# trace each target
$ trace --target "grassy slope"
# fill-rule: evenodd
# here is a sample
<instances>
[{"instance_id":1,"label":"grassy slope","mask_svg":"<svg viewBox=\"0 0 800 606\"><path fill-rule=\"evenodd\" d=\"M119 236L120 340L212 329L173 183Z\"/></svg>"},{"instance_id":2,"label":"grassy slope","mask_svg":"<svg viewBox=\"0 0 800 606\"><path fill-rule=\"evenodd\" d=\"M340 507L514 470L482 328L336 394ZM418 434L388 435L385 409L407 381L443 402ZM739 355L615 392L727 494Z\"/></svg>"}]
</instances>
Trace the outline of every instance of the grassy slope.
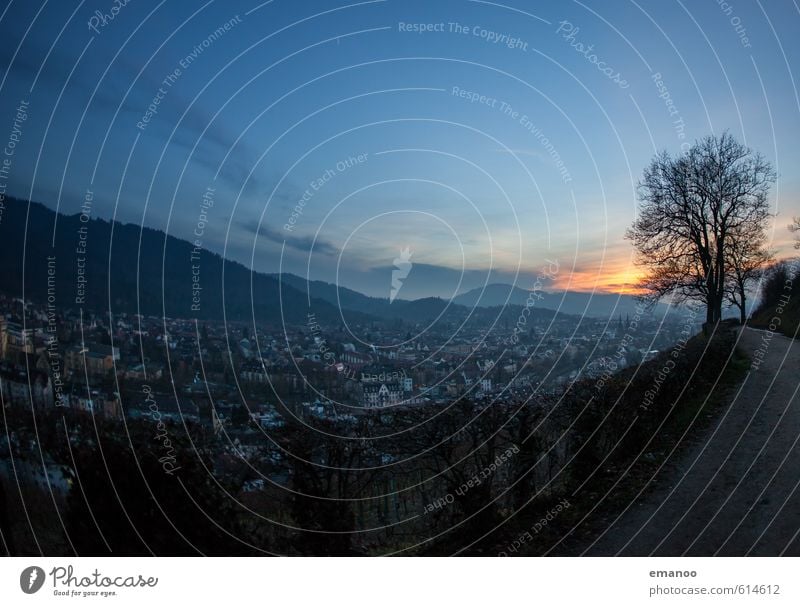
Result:
<instances>
[{"instance_id":1,"label":"grassy slope","mask_svg":"<svg viewBox=\"0 0 800 606\"><path fill-rule=\"evenodd\" d=\"M538 499L519 512L502 529L473 550L472 554L495 555L537 522L564 496L572 504L519 551L519 555L578 555L652 479L656 471L669 457L672 461L681 453L689 442L702 436L728 403L730 394L745 376L749 363L745 356L734 350L735 332L732 326L725 324L711 340L699 334L689 341L658 395L645 413L640 407L645 392L652 388L654 378L672 353L667 352L636 369L627 369L615 375L611 383L596 401L597 406L576 431L576 435L587 435L600 426L595 438L577 446L583 450L569 465L564 485L559 493ZM594 380L574 387L577 405L594 386ZM624 439L620 439L636 414L638 419Z\"/></svg>"},{"instance_id":2,"label":"grassy slope","mask_svg":"<svg viewBox=\"0 0 800 606\"><path fill-rule=\"evenodd\" d=\"M775 317L780 317L780 324L776 331L794 339L800 337L800 297L796 296L792 296L789 302L783 309L782 313L778 313L778 307L773 305L758 310L748 322L751 327L767 329Z\"/></svg>"}]
</instances>

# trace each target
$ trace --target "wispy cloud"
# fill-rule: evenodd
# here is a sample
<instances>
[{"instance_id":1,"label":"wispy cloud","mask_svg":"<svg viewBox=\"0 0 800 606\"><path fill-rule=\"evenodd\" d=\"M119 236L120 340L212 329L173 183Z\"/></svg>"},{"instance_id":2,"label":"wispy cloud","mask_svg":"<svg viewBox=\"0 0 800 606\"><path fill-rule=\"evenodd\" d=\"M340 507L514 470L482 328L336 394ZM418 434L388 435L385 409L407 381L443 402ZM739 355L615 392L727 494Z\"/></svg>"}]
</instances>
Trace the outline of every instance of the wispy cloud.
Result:
<instances>
[{"instance_id":1,"label":"wispy cloud","mask_svg":"<svg viewBox=\"0 0 800 606\"><path fill-rule=\"evenodd\" d=\"M288 247L306 253L312 252L328 256L334 256L339 253L338 247L332 243L320 238L315 239L311 236L305 235L296 235L285 230L278 230L263 224L257 227L249 223L241 223L244 230L273 243L281 245L285 244Z\"/></svg>"}]
</instances>

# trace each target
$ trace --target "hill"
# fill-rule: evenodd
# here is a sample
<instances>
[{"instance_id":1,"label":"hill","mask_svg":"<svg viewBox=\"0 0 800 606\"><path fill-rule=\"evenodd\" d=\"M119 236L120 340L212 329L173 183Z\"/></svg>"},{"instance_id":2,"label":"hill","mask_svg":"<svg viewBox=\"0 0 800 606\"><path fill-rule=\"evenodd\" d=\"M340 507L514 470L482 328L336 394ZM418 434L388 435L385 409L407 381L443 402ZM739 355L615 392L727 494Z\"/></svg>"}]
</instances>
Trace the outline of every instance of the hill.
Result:
<instances>
[{"instance_id":1,"label":"hill","mask_svg":"<svg viewBox=\"0 0 800 606\"><path fill-rule=\"evenodd\" d=\"M149 228L75 215L59 214L39 203L6 198L6 208L0 228L0 253L5 268L0 290L8 295L43 302L51 295L56 309L83 307L88 310L139 313L146 315L251 321L272 324L306 324L309 308L313 309L318 321L340 323L338 308L324 300L312 299L310 306L306 295L288 284L280 285L274 277L253 272L243 265L206 250L195 251L192 243ZM352 320L371 320L355 311Z\"/></svg>"},{"instance_id":2,"label":"hill","mask_svg":"<svg viewBox=\"0 0 800 606\"><path fill-rule=\"evenodd\" d=\"M271 275L276 279L311 297L325 301L342 310L342 314L349 322L352 311L386 320L398 319L412 323L429 323L442 316L452 321L466 316L469 310L439 297L429 297L413 300L396 299L391 303L388 298L370 297L354 290L341 286L321 281L308 280L293 274L286 273Z\"/></svg>"}]
</instances>

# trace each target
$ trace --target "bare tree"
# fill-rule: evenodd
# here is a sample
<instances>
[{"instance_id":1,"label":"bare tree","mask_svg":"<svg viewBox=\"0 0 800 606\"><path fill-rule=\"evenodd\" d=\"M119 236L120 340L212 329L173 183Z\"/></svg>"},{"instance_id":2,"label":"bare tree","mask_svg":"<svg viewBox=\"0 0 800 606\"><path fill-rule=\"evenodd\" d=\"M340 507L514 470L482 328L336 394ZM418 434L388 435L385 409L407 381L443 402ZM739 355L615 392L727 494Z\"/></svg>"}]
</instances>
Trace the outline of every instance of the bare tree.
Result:
<instances>
[{"instance_id":1,"label":"bare tree","mask_svg":"<svg viewBox=\"0 0 800 606\"><path fill-rule=\"evenodd\" d=\"M696 142L686 153L674 157L665 152L656 155L647 168L639 185L640 213L626 235L638 251L638 262L646 271L640 285L647 293L646 298L654 301L671 294L679 301L694 300L702 302L707 309L706 324L719 322L726 295L726 279L730 264L727 258L730 252L729 240L731 235L748 227L764 226L769 217L768 192L776 177L773 168L761 155L740 144L727 132L719 136L709 136Z\"/></svg>"},{"instance_id":2,"label":"bare tree","mask_svg":"<svg viewBox=\"0 0 800 606\"><path fill-rule=\"evenodd\" d=\"M727 301L740 310L740 320L743 325L746 320L747 289L762 277L764 270L774 259L774 255L766 246L767 237L763 225L753 224L743 226L730 232L727 239L727 255L728 267L727 272L730 278L726 283L725 292Z\"/></svg>"}]
</instances>

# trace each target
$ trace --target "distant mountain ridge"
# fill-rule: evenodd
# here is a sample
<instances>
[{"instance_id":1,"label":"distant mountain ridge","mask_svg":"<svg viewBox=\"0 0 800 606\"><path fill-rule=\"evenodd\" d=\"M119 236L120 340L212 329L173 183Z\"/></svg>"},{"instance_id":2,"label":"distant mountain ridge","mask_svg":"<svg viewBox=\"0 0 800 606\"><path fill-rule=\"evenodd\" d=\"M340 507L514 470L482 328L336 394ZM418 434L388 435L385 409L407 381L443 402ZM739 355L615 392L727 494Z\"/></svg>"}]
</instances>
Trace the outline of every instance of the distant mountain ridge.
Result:
<instances>
[{"instance_id":1,"label":"distant mountain ridge","mask_svg":"<svg viewBox=\"0 0 800 606\"><path fill-rule=\"evenodd\" d=\"M270 275L277 280L313 298L325 301L348 312L357 312L385 319L401 319L409 322L432 321L442 314L450 311L459 315L466 315L467 310L458 305L437 297L428 297L412 300L396 299L391 303L388 298L372 297L351 289L322 281L312 280L308 281L301 277L290 273Z\"/></svg>"},{"instance_id":2,"label":"distant mountain ridge","mask_svg":"<svg viewBox=\"0 0 800 606\"><path fill-rule=\"evenodd\" d=\"M290 274L262 274L205 249L193 255L193 244L153 229L95 218L60 214L39 203L5 198L6 207L0 223L0 251L4 266L0 292L45 303L52 287L56 308L65 308L134 313L159 316L256 322L260 323L306 325L311 312L318 322L330 324L404 321L412 324L460 321L469 317L477 321L487 321L489 309L504 305L509 313L526 304L530 292L507 284L493 284L463 293L450 300L436 297L411 300L370 297L355 290ZM553 313L599 317L634 314L635 297L604 294L542 292L533 303L536 312L550 317ZM85 230L85 253L77 251L81 230Z\"/></svg>"},{"instance_id":3,"label":"distant mountain ridge","mask_svg":"<svg viewBox=\"0 0 800 606\"><path fill-rule=\"evenodd\" d=\"M603 293L588 293L573 291L554 292L538 291L532 296L531 292L509 284L490 284L485 289L477 288L454 297L453 302L466 306L491 307L505 305L525 305L528 299L533 307L552 310L571 315L585 315L593 317L605 317L629 314L634 314L638 302L635 296Z\"/></svg>"},{"instance_id":4,"label":"distant mountain ridge","mask_svg":"<svg viewBox=\"0 0 800 606\"><path fill-rule=\"evenodd\" d=\"M87 310L138 313L145 315L236 321L253 321L280 325L284 323L299 325L307 324L307 314L312 308L319 322L341 323L338 309L326 301L313 299L310 306L306 295L286 284L281 285L272 277L252 271L240 263L224 259L218 254L204 250L195 253L193 244L153 229L95 218L59 214L41 204L7 197L0 227L0 257L3 261L3 277L0 290L8 295L44 303L52 295L56 310L82 307ZM355 311L352 319L370 320Z\"/></svg>"},{"instance_id":5,"label":"distant mountain ridge","mask_svg":"<svg viewBox=\"0 0 800 606\"><path fill-rule=\"evenodd\" d=\"M586 293L570 291L559 293L540 291L531 298L531 292L511 285L498 283L488 285L484 288L476 288L456 296L449 302L445 299L433 298L416 299L412 301L397 299L391 303L386 299L368 296L351 289L322 281L308 280L293 274L272 274L277 279L304 293L310 292L311 296L352 311L387 318L399 318L410 321L422 319L419 314L423 309L429 315L449 309L464 315L473 307L486 308L504 306L523 306L527 303L537 309L553 311L571 315L597 317L608 317L635 313L637 300L634 296L602 293Z\"/></svg>"}]
</instances>

